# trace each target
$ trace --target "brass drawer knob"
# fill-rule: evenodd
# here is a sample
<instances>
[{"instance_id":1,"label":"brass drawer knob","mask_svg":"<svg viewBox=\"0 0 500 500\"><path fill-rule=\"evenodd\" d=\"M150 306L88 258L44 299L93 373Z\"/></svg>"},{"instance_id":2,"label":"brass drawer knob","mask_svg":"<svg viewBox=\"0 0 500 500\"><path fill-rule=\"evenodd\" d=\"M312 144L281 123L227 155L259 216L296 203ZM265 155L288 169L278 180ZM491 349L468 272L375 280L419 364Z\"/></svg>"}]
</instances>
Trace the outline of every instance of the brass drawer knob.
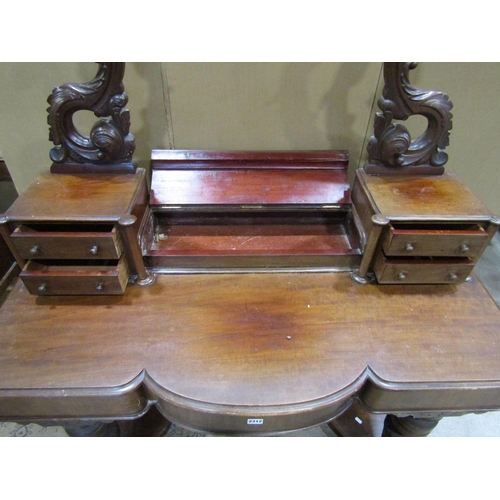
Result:
<instances>
[{"instance_id":1,"label":"brass drawer knob","mask_svg":"<svg viewBox=\"0 0 500 500\"><path fill-rule=\"evenodd\" d=\"M101 282L97 285L96 290L100 292L104 290L104 283Z\"/></svg>"},{"instance_id":2,"label":"brass drawer knob","mask_svg":"<svg viewBox=\"0 0 500 500\"><path fill-rule=\"evenodd\" d=\"M405 248L407 252L412 252L414 249L414 245L413 247L412 243L406 243L406 244Z\"/></svg>"},{"instance_id":3,"label":"brass drawer knob","mask_svg":"<svg viewBox=\"0 0 500 500\"><path fill-rule=\"evenodd\" d=\"M399 272L397 276L397 279L401 281L402 281L406 279L406 274L403 272Z\"/></svg>"},{"instance_id":4,"label":"brass drawer knob","mask_svg":"<svg viewBox=\"0 0 500 500\"><path fill-rule=\"evenodd\" d=\"M41 253L41 249L40 247L35 245L30 250L30 254L35 256Z\"/></svg>"},{"instance_id":5,"label":"brass drawer knob","mask_svg":"<svg viewBox=\"0 0 500 500\"><path fill-rule=\"evenodd\" d=\"M47 289L47 285L44 283L43 283L38 287L38 291L41 293L45 292Z\"/></svg>"},{"instance_id":6,"label":"brass drawer knob","mask_svg":"<svg viewBox=\"0 0 500 500\"><path fill-rule=\"evenodd\" d=\"M458 275L456 273L452 272L450 272L449 275L450 280L453 280L454 281L458 279Z\"/></svg>"},{"instance_id":7,"label":"brass drawer knob","mask_svg":"<svg viewBox=\"0 0 500 500\"><path fill-rule=\"evenodd\" d=\"M98 253L99 249L99 247L97 246L92 246L90 250L90 252L92 255L96 255Z\"/></svg>"},{"instance_id":8,"label":"brass drawer knob","mask_svg":"<svg viewBox=\"0 0 500 500\"><path fill-rule=\"evenodd\" d=\"M461 253L465 253L469 251L469 249L468 245L464 244L461 244L460 247L460 251Z\"/></svg>"}]
</instances>

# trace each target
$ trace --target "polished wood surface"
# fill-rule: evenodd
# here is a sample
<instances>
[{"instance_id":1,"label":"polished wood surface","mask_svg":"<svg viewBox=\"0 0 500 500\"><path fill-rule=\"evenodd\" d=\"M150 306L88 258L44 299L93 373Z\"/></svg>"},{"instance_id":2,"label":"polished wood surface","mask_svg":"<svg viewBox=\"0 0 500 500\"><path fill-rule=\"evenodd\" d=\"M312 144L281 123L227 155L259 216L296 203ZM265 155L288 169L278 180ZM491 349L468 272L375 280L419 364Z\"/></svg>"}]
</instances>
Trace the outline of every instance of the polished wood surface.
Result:
<instances>
[{"instance_id":1,"label":"polished wood surface","mask_svg":"<svg viewBox=\"0 0 500 500\"><path fill-rule=\"evenodd\" d=\"M459 178L454 172L449 170L441 176L417 176L409 178L403 175L391 177L368 175L361 171L356 172L361 182L365 185L371 196L377 211L387 217L394 218L405 218L426 217L430 219L465 219L476 216L485 219L492 215L490 211Z\"/></svg>"},{"instance_id":2,"label":"polished wood surface","mask_svg":"<svg viewBox=\"0 0 500 500\"><path fill-rule=\"evenodd\" d=\"M273 266L320 267L334 267L353 268L357 266L361 258L359 235L348 212L321 210L306 212L290 210L253 213L249 211L205 213L201 211L175 212L155 218L155 238L146 238L146 262L150 267L168 269L216 268L253 267L268 268Z\"/></svg>"},{"instance_id":3,"label":"polished wood surface","mask_svg":"<svg viewBox=\"0 0 500 500\"><path fill-rule=\"evenodd\" d=\"M121 297L33 297L19 281L0 308L0 417L4 419L23 418L115 418L142 414L155 401L165 417L191 427L218 432L275 432L308 427L334 418L356 396L370 411L407 414L477 411L500 408L500 339L500 311L476 277L464 285L364 286L354 283L346 273L281 273L267 274L159 276L156 285L148 288L130 286ZM250 418L264 419L261 425L247 424Z\"/></svg>"},{"instance_id":4,"label":"polished wood surface","mask_svg":"<svg viewBox=\"0 0 500 500\"><path fill-rule=\"evenodd\" d=\"M152 150L151 204L154 210L174 205L194 206L229 205L297 205L301 206L330 204L337 205L345 205L350 203L350 193L347 173L348 161L348 151L214 151Z\"/></svg>"},{"instance_id":5,"label":"polished wood surface","mask_svg":"<svg viewBox=\"0 0 500 500\"><path fill-rule=\"evenodd\" d=\"M33 222L34 217L39 221L66 222L64 221L79 222L116 221L122 216L132 211L141 195L142 181L145 177L144 169L139 169L135 175L85 174L61 174L55 175L48 172L44 172L35 178L22 195L14 203L6 213L7 217L16 221ZM147 199L141 203L147 203Z\"/></svg>"},{"instance_id":6,"label":"polished wood surface","mask_svg":"<svg viewBox=\"0 0 500 500\"><path fill-rule=\"evenodd\" d=\"M265 172L252 170L240 171L231 170L215 171L176 171L154 170L152 177L151 206L178 205L208 205L285 204L320 205L329 204L344 205L350 203L349 188L346 173L331 171L269 170Z\"/></svg>"},{"instance_id":7,"label":"polished wood surface","mask_svg":"<svg viewBox=\"0 0 500 500\"><path fill-rule=\"evenodd\" d=\"M305 163L309 164L313 163L319 168L324 168L327 164L330 168L335 167L343 170L349 158L348 150L305 150L301 151L291 150L270 150L266 151L254 150L231 150L227 151L215 150L176 150L152 149L151 158L156 168L170 168L174 164L178 167L192 168L193 165L201 164L206 165L208 161L220 168L231 168L235 165L256 168L262 168L267 169L270 164L284 168L302 168Z\"/></svg>"}]
</instances>

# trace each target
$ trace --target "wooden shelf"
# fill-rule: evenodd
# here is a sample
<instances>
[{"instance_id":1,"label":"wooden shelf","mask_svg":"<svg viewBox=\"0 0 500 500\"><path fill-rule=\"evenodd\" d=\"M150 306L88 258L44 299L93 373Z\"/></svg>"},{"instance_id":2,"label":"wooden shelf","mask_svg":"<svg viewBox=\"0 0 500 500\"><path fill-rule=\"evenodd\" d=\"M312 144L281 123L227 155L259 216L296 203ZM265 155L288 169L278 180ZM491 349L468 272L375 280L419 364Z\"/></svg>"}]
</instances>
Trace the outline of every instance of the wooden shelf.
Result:
<instances>
[{"instance_id":1,"label":"wooden shelf","mask_svg":"<svg viewBox=\"0 0 500 500\"><path fill-rule=\"evenodd\" d=\"M229 268L263 269L316 267L351 269L359 265L361 258L359 237L352 218L350 193L347 172L348 156L346 151L269 151L265 152L157 151L152 153L151 219L144 233L145 264L160 272L179 269L196 271Z\"/></svg>"},{"instance_id":2,"label":"wooden shelf","mask_svg":"<svg viewBox=\"0 0 500 500\"><path fill-rule=\"evenodd\" d=\"M331 215L275 214L264 213L251 215L229 213L185 217L181 213L170 217L161 216L154 222L155 236L150 242L147 251L147 265L156 269L163 267L171 268L190 267L197 269L211 267L298 267L317 266L351 268L359 264L361 257L359 246L359 239L352 224L347 221L349 215L335 213Z\"/></svg>"}]
</instances>

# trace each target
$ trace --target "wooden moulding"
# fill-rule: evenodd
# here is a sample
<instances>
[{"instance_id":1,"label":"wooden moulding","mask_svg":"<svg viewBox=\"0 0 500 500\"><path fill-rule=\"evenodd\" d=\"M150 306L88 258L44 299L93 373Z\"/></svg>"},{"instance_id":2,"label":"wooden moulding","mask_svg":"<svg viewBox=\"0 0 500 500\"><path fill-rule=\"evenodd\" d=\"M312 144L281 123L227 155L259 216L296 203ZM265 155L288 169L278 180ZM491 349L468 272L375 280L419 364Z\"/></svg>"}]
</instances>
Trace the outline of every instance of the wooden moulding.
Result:
<instances>
[{"instance_id":1,"label":"wooden moulding","mask_svg":"<svg viewBox=\"0 0 500 500\"><path fill-rule=\"evenodd\" d=\"M156 268L183 269L201 269L246 268L275 269L281 267L304 267L351 268L357 266L360 260L359 239L352 217L349 185L347 173L348 155L347 151L196 151L154 150L152 154L151 219L148 231L153 232L153 238L144 237L149 242L146 252L146 265Z\"/></svg>"}]
</instances>

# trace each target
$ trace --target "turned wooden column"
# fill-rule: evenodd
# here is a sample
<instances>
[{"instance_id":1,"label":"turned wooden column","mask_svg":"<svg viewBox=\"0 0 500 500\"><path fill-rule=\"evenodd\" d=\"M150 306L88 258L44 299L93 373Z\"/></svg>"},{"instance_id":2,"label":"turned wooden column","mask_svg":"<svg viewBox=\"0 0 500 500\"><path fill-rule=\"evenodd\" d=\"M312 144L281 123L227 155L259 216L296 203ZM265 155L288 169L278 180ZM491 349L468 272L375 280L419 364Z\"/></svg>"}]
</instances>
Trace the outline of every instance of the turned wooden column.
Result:
<instances>
[{"instance_id":1,"label":"turned wooden column","mask_svg":"<svg viewBox=\"0 0 500 500\"><path fill-rule=\"evenodd\" d=\"M368 236L367 243L363 252L363 256L358 270L351 273L351 276L356 282L364 284L371 282L372 280L368 275L369 270L371 265L384 227L388 225L390 221L386 218L375 215L372 218L372 228Z\"/></svg>"},{"instance_id":2,"label":"turned wooden column","mask_svg":"<svg viewBox=\"0 0 500 500\"><path fill-rule=\"evenodd\" d=\"M142 286L146 286L155 282L155 275L151 272L146 270L143 260L141 250L137 239L137 235L133 225L136 223L136 217L132 215L128 215L120 218L118 222L120 233L126 243L125 248L129 262L131 262L135 268L138 277L135 283Z\"/></svg>"},{"instance_id":3,"label":"turned wooden column","mask_svg":"<svg viewBox=\"0 0 500 500\"><path fill-rule=\"evenodd\" d=\"M400 417L390 414L385 417L382 437L427 437L437 425L442 417L435 417L417 418L412 416Z\"/></svg>"}]
</instances>

